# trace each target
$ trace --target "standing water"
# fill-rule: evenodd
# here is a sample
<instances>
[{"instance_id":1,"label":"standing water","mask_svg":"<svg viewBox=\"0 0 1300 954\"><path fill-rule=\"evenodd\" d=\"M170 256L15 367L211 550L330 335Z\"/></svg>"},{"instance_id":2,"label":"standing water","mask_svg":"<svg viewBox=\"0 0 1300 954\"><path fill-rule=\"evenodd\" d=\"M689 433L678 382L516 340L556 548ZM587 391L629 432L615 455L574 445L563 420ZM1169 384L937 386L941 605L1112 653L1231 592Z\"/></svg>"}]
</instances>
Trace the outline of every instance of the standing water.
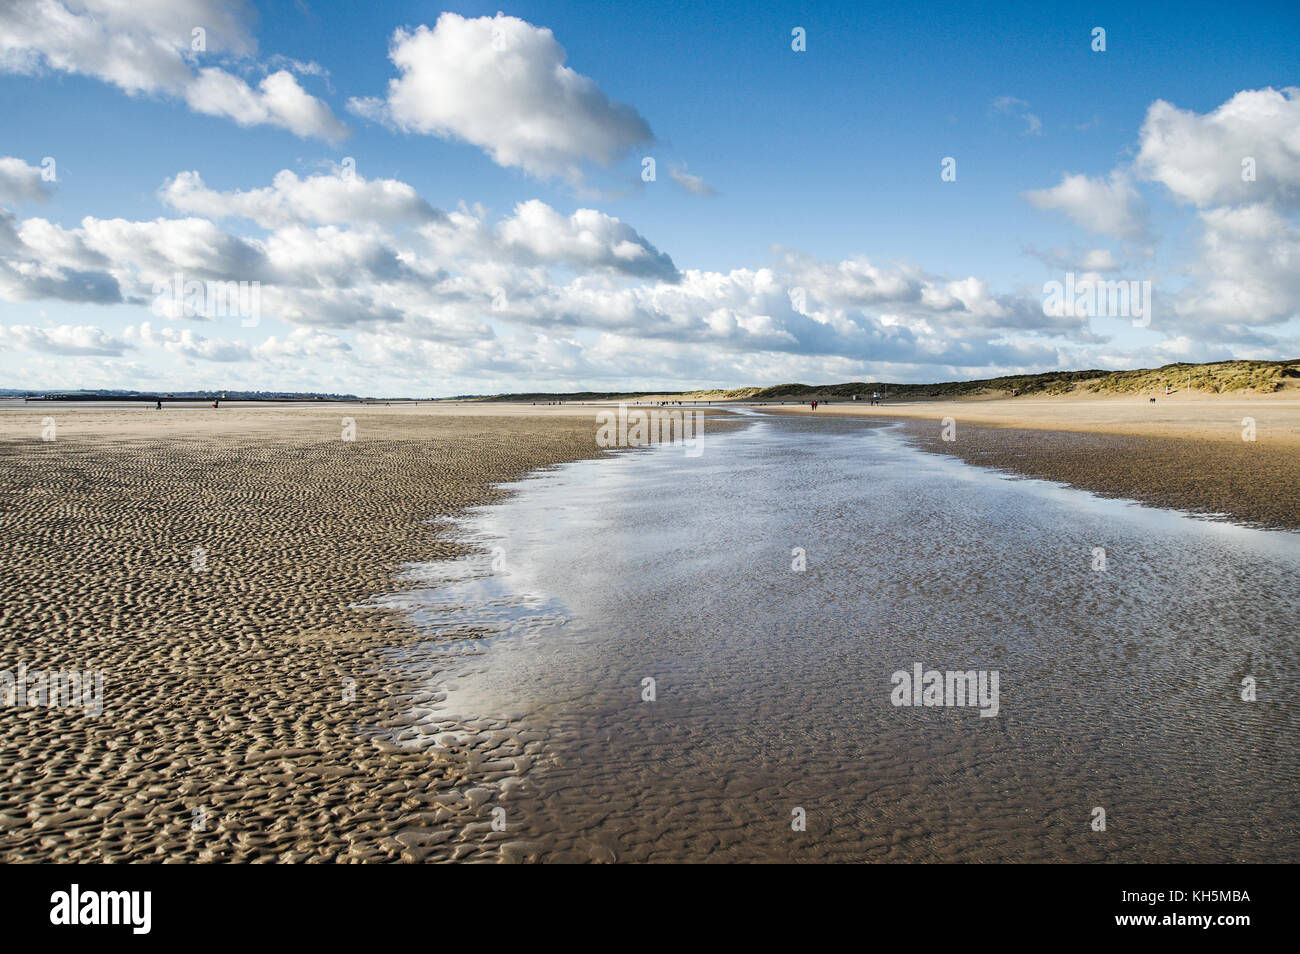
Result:
<instances>
[{"instance_id":1,"label":"standing water","mask_svg":"<svg viewBox=\"0 0 1300 954\"><path fill-rule=\"evenodd\" d=\"M1016 479L916 450L889 424L754 415L742 430L707 435L700 457L666 444L568 464L509 485L516 493L461 520L458 534L482 551L461 561L412 567L422 586L388 602L408 606L431 640L388 661L417 671L441 701L407 715L395 737L404 744L455 746L487 728L526 743L507 783L480 787L481 812L504 829L481 849L507 859L701 861L1294 861L1300 859L1296 684L1300 536L1196 519L1035 480ZM964 673L972 673L968 703L961 706ZM941 688L923 697L933 669Z\"/></svg>"}]
</instances>

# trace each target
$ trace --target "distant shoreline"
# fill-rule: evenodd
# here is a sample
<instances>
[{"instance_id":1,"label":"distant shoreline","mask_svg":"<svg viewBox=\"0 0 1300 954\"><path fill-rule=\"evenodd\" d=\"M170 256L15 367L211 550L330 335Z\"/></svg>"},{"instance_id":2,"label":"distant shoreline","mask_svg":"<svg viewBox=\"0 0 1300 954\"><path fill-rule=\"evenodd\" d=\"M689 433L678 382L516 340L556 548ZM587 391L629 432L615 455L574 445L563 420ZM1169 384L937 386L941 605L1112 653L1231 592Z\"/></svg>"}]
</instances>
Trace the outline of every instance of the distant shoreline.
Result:
<instances>
[{"instance_id":1,"label":"distant shoreline","mask_svg":"<svg viewBox=\"0 0 1300 954\"><path fill-rule=\"evenodd\" d=\"M1116 371L1097 369L1006 375L992 378L926 383L854 382L816 385L793 383L762 387L717 388L686 391L657 390L542 392L455 395L444 397L380 397L296 391L211 389L174 392L78 389L73 390L0 388L0 399L79 401L201 401L222 400L255 402L456 403L579 403L621 401L646 403L659 401L730 402L870 401L875 393L890 401L976 399L1033 396L1145 395L1184 391L1206 395L1300 391L1300 358L1271 360L1233 360L1196 364L1180 362L1151 369Z\"/></svg>"}]
</instances>

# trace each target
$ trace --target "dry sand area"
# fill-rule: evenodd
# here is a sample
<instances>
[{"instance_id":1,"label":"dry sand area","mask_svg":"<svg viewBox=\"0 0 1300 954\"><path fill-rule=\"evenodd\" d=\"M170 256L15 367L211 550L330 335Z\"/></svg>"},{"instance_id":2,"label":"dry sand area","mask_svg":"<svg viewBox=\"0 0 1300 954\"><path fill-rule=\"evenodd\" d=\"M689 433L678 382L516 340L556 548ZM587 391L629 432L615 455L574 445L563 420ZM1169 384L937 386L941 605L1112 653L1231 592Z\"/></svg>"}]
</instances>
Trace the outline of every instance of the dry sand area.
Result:
<instances>
[{"instance_id":1,"label":"dry sand area","mask_svg":"<svg viewBox=\"0 0 1300 954\"><path fill-rule=\"evenodd\" d=\"M468 414L424 407L227 407L95 409L35 408L0 412L0 518L3 601L1 670L104 670L104 709L98 718L71 708L0 706L0 861L298 860L343 861L473 857L496 837L474 782L517 774L529 743L484 730L472 747L450 747L440 759L367 736L364 730L419 700L374 661L372 650L412 637L399 614L349 607L400 587L392 575L402 562L453 556L459 551L429 520L494 498L493 482L514 480L533 468L596 454L595 426L590 408ZM42 417L55 418L55 441L41 441ZM356 419L356 441L342 440L342 417ZM206 570L193 569L195 547L205 548Z\"/></svg>"},{"instance_id":2,"label":"dry sand area","mask_svg":"<svg viewBox=\"0 0 1300 954\"><path fill-rule=\"evenodd\" d=\"M1300 531L1300 398L1289 394L1253 396L1176 395L1150 403L1146 397L1076 397L919 402L871 407L856 403L822 405L814 412L805 406L768 407L771 412L824 415L858 415L905 421L908 433L926 450L956 456L969 462L1070 484L1107 496L1119 496L1194 513L1223 515L1246 524ZM953 418L956 440L942 440L942 419ZM1254 441L1243 440L1246 417L1254 421Z\"/></svg>"}]
</instances>

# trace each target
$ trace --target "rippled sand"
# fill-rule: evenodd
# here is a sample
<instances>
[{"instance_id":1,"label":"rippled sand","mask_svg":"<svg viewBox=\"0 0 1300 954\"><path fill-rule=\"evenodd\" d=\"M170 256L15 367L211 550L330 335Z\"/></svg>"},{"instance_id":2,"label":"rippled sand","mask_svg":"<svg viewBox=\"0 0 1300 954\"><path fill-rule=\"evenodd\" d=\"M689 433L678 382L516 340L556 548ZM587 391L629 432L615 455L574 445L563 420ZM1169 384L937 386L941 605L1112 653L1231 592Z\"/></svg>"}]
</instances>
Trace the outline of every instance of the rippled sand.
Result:
<instances>
[{"instance_id":1,"label":"rippled sand","mask_svg":"<svg viewBox=\"0 0 1300 954\"><path fill-rule=\"evenodd\" d=\"M69 708L0 707L0 857L7 861L281 860L344 861L456 856L495 836L480 824L477 786L496 769L513 773L529 742L515 739L516 751L494 746L487 723L473 747L437 755L408 752L365 728L394 717L422 697L376 662L375 650L410 638L407 623L398 615L352 608L374 594L393 590L393 569L406 560L456 556L464 550L428 521L495 498L491 483L516 478L531 469L597 452L590 415L548 418L435 416L421 409L346 408L34 409L0 415L0 594L3 598L2 668L104 670L104 711L98 719ZM55 416L57 441L41 441L41 417ZM342 417L356 420L356 442L342 441ZM194 547L206 549L206 570L192 569Z\"/></svg>"}]
</instances>

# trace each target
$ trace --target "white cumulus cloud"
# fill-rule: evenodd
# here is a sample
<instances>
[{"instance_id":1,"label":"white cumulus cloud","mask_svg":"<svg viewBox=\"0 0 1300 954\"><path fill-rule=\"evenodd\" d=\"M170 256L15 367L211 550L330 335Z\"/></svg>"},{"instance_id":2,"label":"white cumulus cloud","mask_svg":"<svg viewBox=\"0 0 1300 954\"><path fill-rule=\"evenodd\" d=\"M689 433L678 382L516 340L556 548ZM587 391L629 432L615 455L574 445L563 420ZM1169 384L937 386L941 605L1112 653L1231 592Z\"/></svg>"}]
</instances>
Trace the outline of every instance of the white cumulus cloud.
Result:
<instances>
[{"instance_id":1,"label":"white cumulus cloud","mask_svg":"<svg viewBox=\"0 0 1300 954\"><path fill-rule=\"evenodd\" d=\"M1145 209L1140 196L1128 176L1116 171L1107 180L1080 174L1065 174L1057 186L1046 189L1029 191L1023 194L1037 209L1061 211L1077 224L1093 232L1108 235L1120 239L1139 239L1146 235Z\"/></svg>"},{"instance_id":2,"label":"white cumulus cloud","mask_svg":"<svg viewBox=\"0 0 1300 954\"><path fill-rule=\"evenodd\" d=\"M1149 107L1140 135L1140 148L1135 165L1143 175L1166 186L1178 199L1203 207L1228 204L1265 202L1291 209L1300 206L1300 88L1242 90L1213 111L1202 116L1159 99Z\"/></svg>"},{"instance_id":3,"label":"white cumulus cloud","mask_svg":"<svg viewBox=\"0 0 1300 954\"><path fill-rule=\"evenodd\" d=\"M468 19L453 13L442 13L433 28L398 29L393 36L389 55L401 75L390 81L385 99L352 99L349 105L358 114L389 122L401 130L466 141L484 150L500 166L517 167L539 178L560 177L577 182L585 161L607 164L632 147L652 140L651 128L633 107L614 101L591 79L565 65L566 52L549 30L506 15Z\"/></svg>"},{"instance_id":4,"label":"white cumulus cloud","mask_svg":"<svg viewBox=\"0 0 1300 954\"><path fill-rule=\"evenodd\" d=\"M103 355L120 355L128 345L120 339L115 338L96 326L82 325L63 325L40 327L28 325L0 326L0 347L19 347L29 350L59 355L80 356Z\"/></svg>"},{"instance_id":5,"label":"white cumulus cloud","mask_svg":"<svg viewBox=\"0 0 1300 954\"><path fill-rule=\"evenodd\" d=\"M274 178L270 187L241 191L217 191L209 189L197 171L182 172L165 183L159 194L162 200L177 210L216 219L236 217L249 219L268 229L293 224L326 224L416 222L432 220L441 216L409 184L389 179L367 180L356 174L319 175L301 179L290 170L281 170Z\"/></svg>"},{"instance_id":6,"label":"white cumulus cloud","mask_svg":"<svg viewBox=\"0 0 1300 954\"><path fill-rule=\"evenodd\" d=\"M257 50L248 28L252 16L245 3L214 0L6 0L0 3L0 71L33 74L49 71L87 75L111 84L130 94L166 95L184 99L196 112L229 118L241 125L270 125L285 128L298 135L336 141L347 135L347 129L324 102L306 92L289 70L274 71L253 87L241 77L215 66L196 69L197 59L214 53L248 61Z\"/></svg>"},{"instance_id":7,"label":"white cumulus cloud","mask_svg":"<svg viewBox=\"0 0 1300 954\"><path fill-rule=\"evenodd\" d=\"M562 262L587 267L605 267L632 275L652 276L675 280L677 272L669 256L660 252L630 226L616 218L593 209L580 209L567 218L539 200L529 200L516 206L514 215L499 225L499 232L506 249L525 251L534 261L556 263Z\"/></svg>"},{"instance_id":8,"label":"white cumulus cloud","mask_svg":"<svg viewBox=\"0 0 1300 954\"><path fill-rule=\"evenodd\" d=\"M1192 271L1195 279L1177 303L1179 313L1196 321L1226 321L1244 325L1261 325L1281 322L1300 315L1300 231L1277 211L1261 204L1251 206L1214 208L1201 213L1204 230L1201 240L1202 255Z\"/></svg>"},{"instance_id":9,"label":"white cumulus cloud","mask_svg":"<svg viewBox=\"0 0 1300 954\"><path fill-rule=\"evenodd\" d=\"M29 165L18 157L0 157L0 202L14 203L22 201L43 201L49 197L49 187L42 174L43 170L39 167Z\"/></svg>"}]
</instances>

